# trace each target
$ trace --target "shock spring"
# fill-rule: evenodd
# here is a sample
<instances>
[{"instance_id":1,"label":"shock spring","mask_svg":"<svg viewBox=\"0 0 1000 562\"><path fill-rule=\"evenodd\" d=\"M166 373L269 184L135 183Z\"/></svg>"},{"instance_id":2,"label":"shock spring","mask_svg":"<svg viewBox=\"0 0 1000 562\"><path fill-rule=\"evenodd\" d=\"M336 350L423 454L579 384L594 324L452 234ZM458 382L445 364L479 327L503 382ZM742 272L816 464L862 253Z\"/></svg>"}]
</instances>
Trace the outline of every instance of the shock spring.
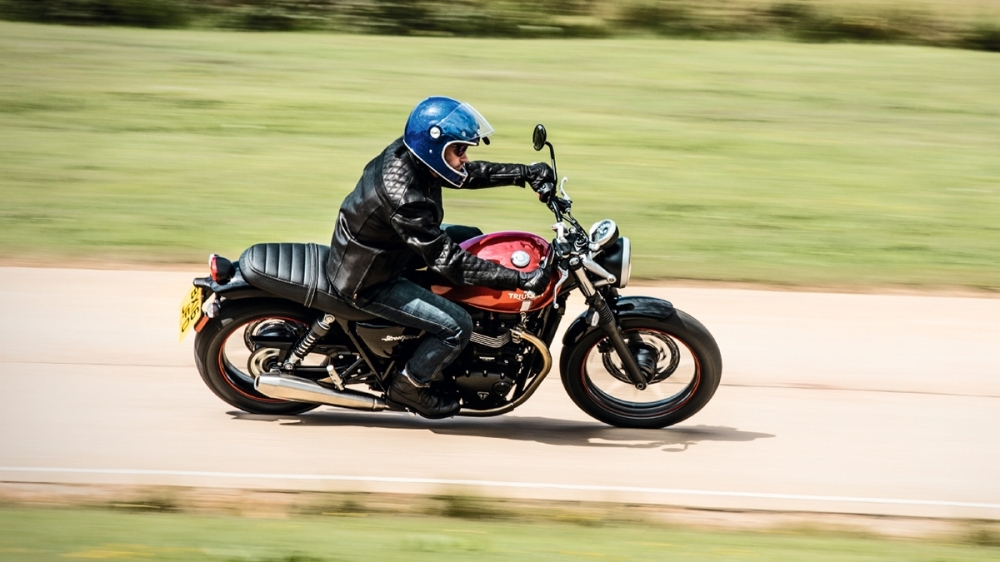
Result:
<instances>
[{"instance_id":1,"label":"shock spring","mask_svg":"<svg viewBox=\"0 0 1000 562\"><path fill-rule=\"evenodd\" d=\"M328 314L324 314L313 323L309 331L302 339L297 342L288 358L283 366L285 370L290 370L299 365L315 346L316 342L327 334L335 321L335 316Z\"/></svg>"}]
</instances>

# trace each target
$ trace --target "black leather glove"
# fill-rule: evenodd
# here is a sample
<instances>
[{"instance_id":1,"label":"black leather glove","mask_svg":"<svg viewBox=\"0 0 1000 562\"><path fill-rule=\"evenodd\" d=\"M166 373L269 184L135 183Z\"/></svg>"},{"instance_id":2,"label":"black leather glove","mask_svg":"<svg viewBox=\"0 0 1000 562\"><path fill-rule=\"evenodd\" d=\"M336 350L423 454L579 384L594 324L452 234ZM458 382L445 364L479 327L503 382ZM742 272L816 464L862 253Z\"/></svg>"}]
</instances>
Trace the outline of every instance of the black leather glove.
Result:
<instances>
[{"instance_id":1,"label":"black leather glove","mask_svg":"<svg viewBox=\"0 0 1000 562\"><path fill-rule=\"evenodd\" d=\"M547 268L540 268L530 272L518 272L518 288L527 292L531 292L537 295L542 294L548 286L550 279L550 273Z\"/></svg>"},{"instance_id":2,"label":"black leather glove","mask_svg":"<svg viewBox=\"0 0 1000 562\"><path fill-rule=\"evenodd\" d=\"M547 163L534 163L525 167L525 179L535 192L539 192L545 184L555 184L555 177L552 169Z\"/></svg>"}]
</instances>

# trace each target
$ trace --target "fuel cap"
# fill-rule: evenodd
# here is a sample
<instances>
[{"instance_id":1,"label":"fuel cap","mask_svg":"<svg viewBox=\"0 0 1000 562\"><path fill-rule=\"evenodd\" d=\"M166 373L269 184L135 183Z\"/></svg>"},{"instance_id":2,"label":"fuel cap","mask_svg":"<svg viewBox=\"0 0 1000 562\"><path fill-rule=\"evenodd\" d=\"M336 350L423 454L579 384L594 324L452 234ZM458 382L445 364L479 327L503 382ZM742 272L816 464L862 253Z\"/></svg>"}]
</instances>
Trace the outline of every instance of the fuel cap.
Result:
<instances>
[{"instance_id":1,"label":"fuel cap","mask_svg":"<svg viewBox=\"0 0 1000 562\"><path fill-rule=\"evenodd\" d=\"M524 251L520 250L515 252L511 255L511 264L518 268L523 268L529 265L531 261L530 255Z\"/></svg>"}]
</instances>

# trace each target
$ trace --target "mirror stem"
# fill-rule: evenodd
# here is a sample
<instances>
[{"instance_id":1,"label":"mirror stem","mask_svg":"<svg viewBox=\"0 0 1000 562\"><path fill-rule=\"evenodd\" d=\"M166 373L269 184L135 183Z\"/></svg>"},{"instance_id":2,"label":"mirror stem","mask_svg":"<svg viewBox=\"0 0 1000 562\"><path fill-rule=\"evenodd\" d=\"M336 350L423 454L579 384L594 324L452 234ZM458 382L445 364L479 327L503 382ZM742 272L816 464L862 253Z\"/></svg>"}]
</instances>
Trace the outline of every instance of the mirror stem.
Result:
<instances>
[{"instance_id":1,"label":"mirror stem","mask_svg":"<svg viewBox=\"0 0 1000 562\"><path fill-rule=\"evenodd\" d=\"M557 181L559 177L557 170L556 163L556 158L554 152L554 147L550 142L546 141L545 144L549 149L552 162L553 174Z\"/></svg>"}]
</instances>

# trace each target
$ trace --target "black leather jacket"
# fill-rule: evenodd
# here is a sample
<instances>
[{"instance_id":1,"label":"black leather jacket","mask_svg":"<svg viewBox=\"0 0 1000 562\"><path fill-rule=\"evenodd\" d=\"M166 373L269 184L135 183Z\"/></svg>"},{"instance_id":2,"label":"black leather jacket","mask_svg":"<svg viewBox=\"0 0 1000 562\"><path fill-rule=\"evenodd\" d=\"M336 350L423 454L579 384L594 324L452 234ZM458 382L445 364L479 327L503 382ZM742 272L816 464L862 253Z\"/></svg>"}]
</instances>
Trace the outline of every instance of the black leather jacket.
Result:
<instances>
[{"instance_id":1,"label":"black leather jacket","mask_svg":"<svg viewBox=\"0 0 1000 562\"><path fill-rule=\"evenodd\" d=\"M355 189L344 200L336 223L326 269L331 283L341 295L353 301L363 292L396 277L418 259L431 270L458 284L480 285L503 290L517 289L518 273L495 263L483 260L463 250L440 229L443 217L442 192L443 181L412 155L400 137L367 165ZM466 163L467 177L461 189L473 189L505 185L525 185L526 167L519 164L500 164L477 161Z\"/></svg>"}]
</instances>

